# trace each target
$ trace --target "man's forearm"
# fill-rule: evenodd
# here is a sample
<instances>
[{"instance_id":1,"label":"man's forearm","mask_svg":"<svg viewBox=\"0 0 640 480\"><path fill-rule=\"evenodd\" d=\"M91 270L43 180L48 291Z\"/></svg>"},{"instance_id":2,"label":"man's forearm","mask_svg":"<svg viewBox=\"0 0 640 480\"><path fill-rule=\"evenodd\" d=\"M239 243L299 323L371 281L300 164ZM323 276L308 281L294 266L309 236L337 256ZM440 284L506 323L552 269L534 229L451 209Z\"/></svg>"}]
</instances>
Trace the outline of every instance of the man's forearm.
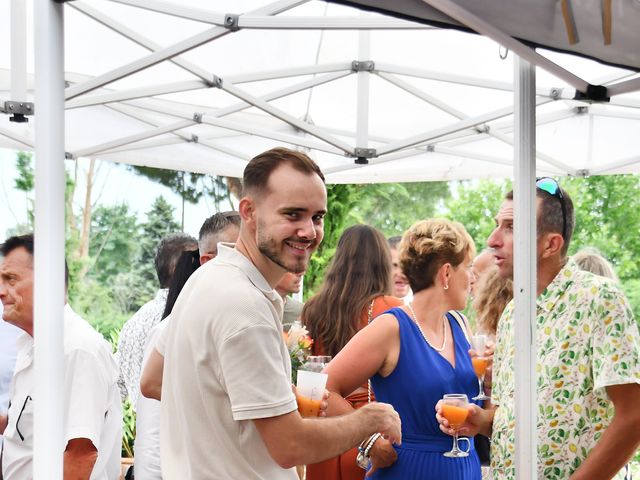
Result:
<instances>
[{"instance_id":1,"label":"man's forearm","mask_svg":"<svg viewBox=\"0 0 640 480\"><path fill-rule=\"evenodd\" d=\"M627 463L638 447L640 440L640 432L635 424L617 416L603 433L598 443L591 451L585 460L570 478L574 480L601 479L611 479Z\"/></svg>"},{"instance_id":2,"label":"man's forearm","mask_svg":"<svg viewBox=\"0 0 640 480\"><path fill-rule=\"evenodd\" d=\"M315 463L335 457L359 444L364 438L379 431L383 433L391 432L395 436L399 436L400 432L399 418L390 406L372 403L353 413L331 418L301 419L296 412L271 419L254 420L272 457L281 467L288 468L295 465Z\"/></svg>"},{"instance_id":3,"label":"man's forearm","mask_svg":"<svg viewBox=\"0 0 640 480\"><path fill-rule=\"evenodd\" d=\"M82 438L80 439L74 439L70 440L65 450L63 458L64 480L89 480L98 456L97 451L89 439Z\"/></svg>"}]
</instances>

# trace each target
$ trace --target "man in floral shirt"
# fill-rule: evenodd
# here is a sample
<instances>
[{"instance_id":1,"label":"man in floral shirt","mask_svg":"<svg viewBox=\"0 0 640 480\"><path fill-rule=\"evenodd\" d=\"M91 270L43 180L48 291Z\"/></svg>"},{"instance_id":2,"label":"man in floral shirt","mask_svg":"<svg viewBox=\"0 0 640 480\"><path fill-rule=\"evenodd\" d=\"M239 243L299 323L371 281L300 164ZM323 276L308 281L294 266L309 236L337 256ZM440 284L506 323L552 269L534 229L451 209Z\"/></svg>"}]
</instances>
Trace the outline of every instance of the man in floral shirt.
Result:
<instances>
[{"instance_id":1,"label":"man in floral shirt","mask_svg":"<svg viewBox=\"0 0 640 480\"><path fill-rule=\"evenodd\" d=\"M611 479L628 461L640 443L640 336L627 301L617 285L610 280L582 271L566 256L574 225L573 205L568 195L551 178L537 181L537 305L536 324L537 346L537 414L538 448L537 469L539 479ZM508 305L499 323L494 364L494 380L492 400L498 407L492 410L476 410L470 419L469 433L479 430L486 434L492 433L492 474L495 479L515 479L514 345L513 302ZM496 227L488 240L501 275L510 278L513 272L513 196L509 192L496 218Z\"/></svg>"}]
</instances>

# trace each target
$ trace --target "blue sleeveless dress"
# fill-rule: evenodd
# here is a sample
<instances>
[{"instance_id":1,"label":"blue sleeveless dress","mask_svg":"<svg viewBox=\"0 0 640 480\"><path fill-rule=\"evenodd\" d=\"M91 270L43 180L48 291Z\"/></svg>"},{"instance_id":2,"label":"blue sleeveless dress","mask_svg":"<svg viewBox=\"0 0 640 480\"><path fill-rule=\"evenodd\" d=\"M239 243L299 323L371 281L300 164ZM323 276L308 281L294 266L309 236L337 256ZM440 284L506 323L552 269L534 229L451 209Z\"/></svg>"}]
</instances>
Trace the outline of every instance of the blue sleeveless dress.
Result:
<instances>
[{"instance_id":1,"label":"blue sleeveless dress","mask_svg":"<svg viewBox=\"0 0 640 480\"><path fill-rule=\"evenodd\" d=\"M395 446L398 456L397 460L391 467L377 470L371 478L378 480L407 480L418 479L441 480L481 480L480 463L471 438L471 451L467 458L446 458L443 453L452 449L453 438L441 432L435 417L435 405L446 393L465 393L470 400L478 394L478 383L468 352L470 346L458 322L451 315L447 314L455 345L455 368L442 356L427 344L414 321L400 307L387 311L398 319L400 335L400 352L396 368L388 377L374 376L371 381L377 401L391 404L400 415L402 423L402 445ZM462 441L459 448L466 450L466 441Z\"/></svg>"}]
</instances>

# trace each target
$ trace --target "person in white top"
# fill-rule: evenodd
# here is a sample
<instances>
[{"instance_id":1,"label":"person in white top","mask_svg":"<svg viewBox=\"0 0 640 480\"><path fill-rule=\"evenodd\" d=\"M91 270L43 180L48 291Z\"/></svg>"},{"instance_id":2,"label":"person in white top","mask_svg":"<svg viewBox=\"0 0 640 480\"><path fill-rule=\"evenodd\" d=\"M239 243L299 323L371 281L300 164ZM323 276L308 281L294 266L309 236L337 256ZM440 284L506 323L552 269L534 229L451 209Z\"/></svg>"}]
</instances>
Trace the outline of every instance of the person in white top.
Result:
<instances>
[{"instance_id":1,"label":"person in white top","mask_svg":"<svg viewBox=\"0 0 640 480\"><path fill-rule=\"evenodd\" d=\"M148 335L148 341L145 347L142 365L144 366L154 349L156 338L160 330L166 326L173 306L186 281L198 267L217 256L217 243L222 242L235 242L239 232L240 218L238 213L233 211L217 213L206 219L200 230L197 251L184 251L177 262L169 287L166 304L162 316L162 321L152 328ZM138 393L136 408L136 429L134 470L136 480L162 480L160 461L160 404L158 400L146 398Z\"/></svg>"},{"instance_id":2,"label":"person in white top","mask_svg":"<svg viewBox=\"0 0 640 480\"><path fill-rule=\"evenodd\" d=\"M13 375L17 351L16 341L21 332L21 330L6 322L0 321L0 415L6 415L9 402L9 391L11 380ZM2 316L3 306L0 302L0 317ZM3 438L0 433L0 449L2 445Z\"/></svg>"},{"instance_id":3,"label":"person in white top","mask_svg":"<svg viewBox=\"0 0 640 480\"><path fill-rule=\"evenodd\" d=\"M178 233L163 237L157 248L154 262L156 272L160 287L154 298L142 306L123 326L119 335L117 351L115 357L120 370L119 386L121 391L122 400L129 398L135 410L137 404L144 346L147 344L149 331L160 322L167 301L168 289L177 262L183 251L197 249L196 239L186 234Z\"/></svg>"},{"instance_id":4,"label":"person in white top","mask_svg":"<svg viewBox=\"0 0 640 480\"><path fill-rule=\"evenodd\" d=\"M68 304L64 307L64 356L65 368L64 399L64 445L64 479L118 480L119 475L122 422L120 396L117 384L118 370L109 345L100 334L74 312ZM0 417L0 433L4 433L2 457L2 479L7 480L32 480L33 434L33 417L34 403L47 400L37 398L34 393L33 348L33 234L9 238L2 247L3 260L0 266L0 299L3 305L3 320L16 326L24 331L18 339L18 353L10 394L11 402L7 416Z\"/></svg>"},{"instance_id":5,"label":"person in white top","mask_svg":"<svg viewBox=\"0 0 640 480\"><path fill-rule=\"evenodd\" d=\"M161 407L161 439L162 473L164 478L197 479L213 478L283 480L298 479L293 466L316 462L333 457L357 445L369 435L379 432L396 442L401 440L399 416L391 406L374 402L351 414L332 418L301 418L290 383L291 363L282 335L282 297L273 289L286 271L301 272L306 270L310 256L322 240L327 197L323 176L316 164L303 153L277 147L251 160L245 169L243 181L244 192L239 204L241 220L240 234L235 247L221 244L216 259L199 268L188 280L172 310L171 320L159 337L166 345Z\"/></svg>"}]
</instances>

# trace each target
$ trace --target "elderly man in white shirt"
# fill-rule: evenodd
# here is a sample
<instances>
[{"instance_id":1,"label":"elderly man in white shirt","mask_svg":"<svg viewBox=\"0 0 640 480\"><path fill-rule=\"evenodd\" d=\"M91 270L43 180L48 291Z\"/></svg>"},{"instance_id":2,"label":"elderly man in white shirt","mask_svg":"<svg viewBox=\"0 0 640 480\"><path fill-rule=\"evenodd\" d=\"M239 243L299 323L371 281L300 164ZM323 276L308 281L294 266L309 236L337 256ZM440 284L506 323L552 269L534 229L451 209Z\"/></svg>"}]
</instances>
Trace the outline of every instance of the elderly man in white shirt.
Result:
<instances>
[{"instance_id":1,"label":"elderly man in white shirt","mask_svg":"<svg viewBox=\"0 0 640 480\"><path fill-rule=\"evenodd\" d=\"M122 413L117 383L118 371L108 343L85 321L74 312L68 304L64 307L64 359L65 363L64 400L64 479L116 480L119 476ZM25 480L33 478L33 418L34 402L47 400L36 398L34 393L33 348L33 235L9 238L2 247L3 260L0 266L0 299L4 307L3 320L16 326L24 331L18 339L18 353L10 392L11 402L7 416L0 416L0 433L5 433L2 457L2 477L6 480Z\"/></svg>"}]
</instances>

